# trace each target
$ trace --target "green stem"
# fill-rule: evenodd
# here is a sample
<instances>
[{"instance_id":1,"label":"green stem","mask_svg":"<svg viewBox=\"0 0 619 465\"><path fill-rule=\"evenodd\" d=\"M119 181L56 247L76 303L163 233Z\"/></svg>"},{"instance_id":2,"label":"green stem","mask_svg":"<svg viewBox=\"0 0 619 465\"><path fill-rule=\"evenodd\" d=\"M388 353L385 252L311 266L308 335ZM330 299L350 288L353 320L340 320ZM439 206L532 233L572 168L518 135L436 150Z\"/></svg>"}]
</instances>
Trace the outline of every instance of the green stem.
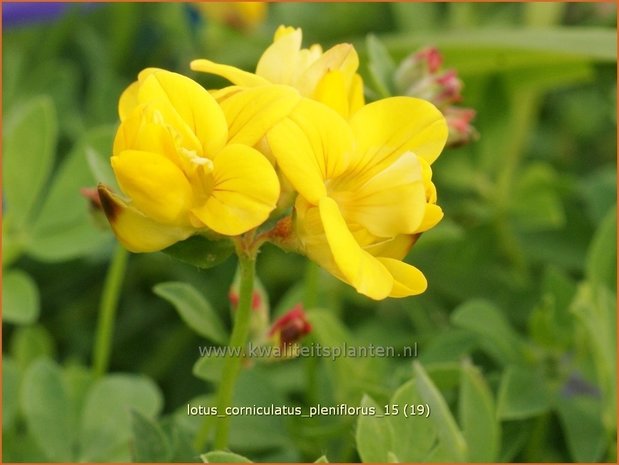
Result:
<instances>
[{"instance_id":1,"label":"green stem","mask_svg":"<svg viewBox=\"0 0 619 465\"><path fill-rule=\"evenodd\" d=\"M242 359L241 353L236 353L245 346L250 329L252 296L255 272L255 252L247 252L239 251L239 264L240 278L239 301L235 314L232 334L230 339L228 351L217 395L216 403L218 415L223 415L216 419L216 428L213 449L218 450L226 449L228 442L230 417L225 415L225 411L232 403L235 385L240 371ZM205 422L196 439L196 444L199 450L204 447L211 426L211 422Z\"/></svg>"},{"instance_id":2,"label":"green stem","mask_svg":"<svg viewBox=\"0 0 619 465\"><path fill-rule=\"evenodd\" d=\"M128 253L122 246L117 245L115 252L106 275L99 311L99 315L96 332L92 364L95 376L99 377L105 374L108 369L117 308L121 287L124 279Z\"/></svg>"}]
</instances>

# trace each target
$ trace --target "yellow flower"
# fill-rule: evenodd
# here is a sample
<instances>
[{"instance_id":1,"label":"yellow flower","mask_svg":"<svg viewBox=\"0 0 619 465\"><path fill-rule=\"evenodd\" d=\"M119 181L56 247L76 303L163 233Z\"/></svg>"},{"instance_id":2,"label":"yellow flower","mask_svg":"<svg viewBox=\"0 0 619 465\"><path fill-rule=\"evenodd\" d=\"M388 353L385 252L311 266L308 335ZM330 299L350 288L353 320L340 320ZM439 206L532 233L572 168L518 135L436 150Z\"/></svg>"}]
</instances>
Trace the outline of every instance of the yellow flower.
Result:
<instances>
[{"instance_id":1,"label":"yellow flower","mask_svg":"<svg viewBox=\"0 0 619 465\"><path fill-rule=\"evenodd\" d=\"M262 138L269 127L285 117L300 98L292 89L282 86L268 86L236 92L220 105L205 89L188 77L152 67L141 72L138 78L121 96L119 106L121 123L115 138L111 163L119 185L126 197L126 201L102 185L99 189L105 212L117 237L126 248L135 252L148 252L160 250L199 232L210 232L230 236L239 235L263 223L275 206L279 195L279 182L272 165L261 153L252 147ZM258 112L261 118L250 118Z\"/></svg>"},{"instance_id":2,"label":"yellow flower","mask_svg":"<svg viewBox=\"0 0 619 465\"><path fill-rule=\"evenodd\" d=\"M264 2L196 2L194 4L197 9L209 19L219 23L225 24L231 27L239 29L250 29L255 27L262 23L266 16L267 8L268 4Z\"/></svg>"},{"instance_id":3,"label":"yellow flower","mask_svg":"<svg viewBox=\"0 0 619 465\"><path fill-rule=\"evenodd\" d=\"M296 88L305 97L325 103L346 118L363 106L364 102L362 79L357 72L359 61L357 53L351 44L338 44L324 52L318 43L306 49L301 49L302 31L291 27L280 26L275 33L273 43L268 47L259 60L255 74L243 71L237 68L212 62L205 59L194 60L190 65L193 70L219 75L240 86L253 87L271 83L289 85Z\"/></svg>"},{"instance_id":4,"label":"yellow flower","mask_svg":"<svg viewBox=\"0 0 619 465\"><path fill-rule=\"evenodd\" d=\"M280 168L299 194L296 201L296 229L303 252L337 277L355 287L357 291L374 299L409 296L423 292L427 286L425 278L418 269L401 261L412 245L418 234L435 225L442 217L442 210L436 204L436 191L431 181L430 164L439 156L447 137L447 126L441 113L429 102L408 97L393 97L369 104L357 111L348 122L324 105L305 99L283 120L267 133L268 142Z\"/></svg>"}]
</instances>

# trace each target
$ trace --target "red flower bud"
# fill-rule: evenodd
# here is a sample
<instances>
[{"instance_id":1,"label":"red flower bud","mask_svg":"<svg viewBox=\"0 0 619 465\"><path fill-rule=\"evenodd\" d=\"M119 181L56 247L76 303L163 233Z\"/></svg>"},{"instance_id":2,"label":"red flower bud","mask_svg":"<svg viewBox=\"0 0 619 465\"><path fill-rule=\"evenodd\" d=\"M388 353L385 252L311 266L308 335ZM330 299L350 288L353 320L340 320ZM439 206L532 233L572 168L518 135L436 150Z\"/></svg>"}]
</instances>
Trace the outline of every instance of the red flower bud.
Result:
<instances>
[{"instance_id":1,"label":"red flower bud","mask_svg":"<svg viewBox=\"0 0 619 465\"><path fill-rule=\"evenodd\" d=\"M301 304L297 304L295 307L279 318L275 322L268 333L269 337L273 337L277 338L280 346L286 346L295 343L312 330L311 324L307 321L305 313Z\"/></svg>"},{"instance_id":2,"label":"red flower bud","mask_svg":"<svg viewBox=\"0 0 619 465\"><path fill-rule=\"evenodd\" d=\"M424 62L427 67L427 70L431 73L435 73L441 67L442 63L442 56L439 51L436 47L427 47L418 52L413 56L413 60L418 61Z\"/></svg>"}]
</instances>

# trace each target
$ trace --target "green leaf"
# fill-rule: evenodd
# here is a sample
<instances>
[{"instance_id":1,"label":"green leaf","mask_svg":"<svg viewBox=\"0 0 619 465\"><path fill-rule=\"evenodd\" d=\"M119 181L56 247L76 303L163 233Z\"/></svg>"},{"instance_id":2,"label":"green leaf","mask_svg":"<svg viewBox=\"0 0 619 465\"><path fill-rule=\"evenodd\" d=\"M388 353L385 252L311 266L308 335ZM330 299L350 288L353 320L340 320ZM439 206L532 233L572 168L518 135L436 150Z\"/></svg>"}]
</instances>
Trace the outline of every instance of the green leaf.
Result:
<instances>
[{"instance_id":1,"label":"green leaf","mask_svg":"<svg viewBox=\"0 0 619 465\"><path fill-rule=\"evenodd\" d=\"M2 418L3 432L13 428L13 423L17 416L19 409L19 398L20 372L16 362L11 358L5 355L3 358L2 367Z\"/></svg>"},{"instance_id":2,"label":"green leaf","mask_svg":"<svg viewBox=\"0 0 619 465\"><path fill-rule=\"evenodd\" d=\"M607 429L612 430L616 428L616 358L617 337L616 332L617 318L616 295L603 286L592 286L587 282L580 286L570 309L577 318L580 325L585 330L587 347L593 358L598 384L602 391L604 402L603 416Z\"/></svg>"},{"instance_id":3,"label":"green leaf","mask_svg":"<svg viewBox=\"0 0 619 465\"><path fill-rule=\"evenodd\" d=\"M102 183L108 186L113 190L118 192L119 190L114 173L111 167L109 151L103 152L92 147L87 147L85 153L88 166L93 177L97 184Z\"/></svg>"},{"instance_id":4,"label":"green leaf","mask_svg":"<svg viewBox=\"0 0 619 465\"><path fill-rule=\"evenodd\" d=\"M371 34L367 36L366 43L368 54L368 68L370 77L379 96L385 98L393 95L395 91L393 82L393 78L396 68L395 64L388 51L379 39L374 35Z\"/></svg>"},{"instance_id":5,"label":"green leaf","mask_svg":"<svg viewBox=\"0 0 619 465\"><path fill-rule=\"evenodd\" d=\"M615 206L617 197L617 173L616 162L610 165L602 166L580 179L579 186L584 199L587 204L587 211L588 215L595 224L600 223L607 215L610 210Z\"/></svg>"},{"instance_id":6,"label":"green leaf","mask_svg":"<svg viewBox=\"0 0 619 465\"><path fill-rule=\"evenodd\" d=\"M568 398L562 398L557 402L556 409L565 434L566 442L572 458L576 462L602 462L604 452L607 445L607 438L604 426L601 420L602 416L602 407L599 399L583 396L576 396Z\"/></svg>"},{"instance_id":7,"label":"green leaf","mask_svg":"<svg viewBox=\"0 0 619 465\"><path fill-rule=\"evenodd\" d=\"M497 460L500 446L500 426L496 419L495 405L489 388L479 371L469 362L464 362L462 366L459 399L459 418L465 440L469 448L468 460L472 462L493 462Z\"/></svg>"},{"instance_id":8,"label":"green leaf","mask_svg":"<svg viewBox=\"0 0 619 465\"><path fill-rule=\"evenodd\" d=\"M98 227L89 208L89 201L80 194L80 189L86 187L94 187L96 182L89 169L86 158L89 151L108 153L111 149L113 138L113 127L98 127L87 133L76 145L60 166L53 180L49 193L46 197L34 226L33 239L28 248L28 253L39 260L52 262L72 259L96 251L112 237L107 229Z\"/></svg>"},{"instance_id":9,"label":"green leaf","mask_svg":"<svg viewBox=\"0 0 619 465\"><path fill-rule=\"evenodd\" d=\"M180 261L202 268L210 268L218 265L225 261L234 251L234 247L231 241L227 239L221 240L209 240L202 236L193 236L183 241L180 241L162 251L164 253Z\"/></svg>"},{"instance_id":10,"label":"green leaf","mask_svg":"<svg viewBox=\"0 0 619 465\"><path fill-rule=\"evenodd\" d=\"M160 411L162 404L162 396L156 385L149 378L133 375L110 375L97 381L88 394L81 419L80 438L81 449L79 461L114 461L127 462L130 458L130 451L129 444L131 436L131 410L136 411L151 419Z\"/></svg>"},{"instance_id":11,"label":"green leaf","mask_svg":"<svg viewBox=\"0 0 619 465\"><path fill-rule=\"evenodd\" d=\"M419 362L413 362L413 368L417 385L417 389L423 402L429 405L430 411L429 419L434 423L441 445L449 454L452 461L466 461L468 454L466 442L451 413L444 398L434 385L422 366Z\"/></svg>"},{"instance_id":12,"label":"green leaf","mask_svg":"<svg viewBox=\"0 0 619 465\"><path fill-rule=\"evenodd\" d=\"M212 355L208 356L201 356L195 363L193 367L192 372L195 376L201 379L215 384L219 383L223 374L223 370L225 365L226 359L223 355L226 349L225 347L211 346L213 351L218 351L215 353L221 353L223 356L216 356Z\"/></svg>"},{"instance_id":13,"label":"green leaf","mask_svg":"<svg viewBox=\"0 0 619 465\"><path fill-rule=\"evenodd\" d=\"M13 270L5 273L2 281L3 311L2 315L5 322L17 324L29 324L33 323L38 319L40 310L40 300L38 287L32 278L27 274L19 270Z\"/></svg>"},{"instance_id":14,"label":"green leaf","mask_svg":"<svg viewBox=\"0 0 619 465\"><path fill-rule=\"evenodd\" d=\"M171 457L171 447L167 438L156 422L148 418L139 412L134 410L132 413L132 427L133 435L132 458L134 462L168 462Z\"/></svg>"},{"instance_id":15,"label":"green leaf","mask_svg":"<svg viewBox=\"0 0 619 465\"><path fill-rule=\"evenodd\" d=\"M180 282L164 282L156 285L153 289L155 293L169 302L174 306L185 323L198 334L208 339L221 344L226 344L228 338L228 334L219 316L200 292L188 284Z\"/></svg>"},{"instance_id":16,"label":"green leaf","mask_svg":"<svg viewBox=\"0 0 619 465\"><path fill-rule=\"evenodd\" d=\"M617 275L617 228L616 205L606 215L603 221L599 226L591 243L587 255L586 269L585 271L588 281L595 285L604 285L609 289L616 289Z\"/></svg>"},{"instance_id":17,"label":"green leaf","mask_svg":"<svg viewBox=\"0 0 619 465\"><path fill-rule=\"evenodd\" d=\"M39 358L46 357L52 358L55 352L54 341L52 337L44 327L38 325L22 327L16 330L11 340L11 353L15 361L22 371L26 370L31 363Z\"/></svg>"},{"instance_id":18,"label":"green leaf","mask_svg":"<svg viewBox=\"0 0 619 465\"><path fill-rule=\"evenodd\" d=\"M502 313L492 303L482 300L470 300L456 308L451 316L451 320L454 325L475 332L479 337L480 345L491 355L501 363L507 363L522 360L522 342L506 320Z\"/></svg>"},{"instance_id":19,"label":"green leaf","mask_svg":"<svg viewBox=\"0 0 619 465\"><path fill-rule=\"evenodd\" d=\"M55 363L47 359L39 359L31 365L24 376L21 393L21 405L29 430L50 461L59 461L70 462L75 460L73 455L75 436L75 432L69 420L70 416L66 414L70 409L67 393L63 384L61 370Z\"/></svg>"},{"instance_id":20,"label":"green leaf","mask_svg":"<svg viewBox=\"0 0 619 465\"><path fill-rule=\"evenodd\" d=\"M252 463L250 460L243 456L227 451L212 451L205 454L200 455L200 457L204 463Z\"/></svg>"},{"instance_id":21,"label":"green leaf","mask_svg":"<svg viewBox=\"0 0 619 465\"><path fill-rule=\"evenodd\" d=\"M506 368L502 376L498 394L497 411L498 418L505 420L512 420L523 419L539 415L547 411L550 407L550 400L546 385L546 380L538 373L533 369L512 365Z\"/></svg>"},{"instance_id":22,"label":"green leaf","mask_svg":"<svg viewBox=\"0 0 619 465\"><path fill-rule=\"evenodd\" d=\"M329 462L326 455L323 455L320 457L315 461L312 463L329 463Z\"/></svg>"},{"instance_id":23,"label":"green leaf","mask_svg":"<svg viewBox=\"0 0 619 465\"><path fill-rule=\"evenodd\" d=\"M94 374L91 368L71 363L63 368L63 380L71 408L65 415L71 418L71 424L79 425L84 404L89 391L95 380Z\"/></svg>"},{"instance_id":24,"label":"green leaf","mask_svg":"<svg viewBox=\"0 0 619 465\"><path fill-rule=\"evenodd\" d=\"M390 425L386 418L382 416L383 410L373 399L365 394L360 403L362 409L375 408L377 415L360 415L358 419L356 433L355 435L358 453L363 462L378 463L388 461L388 453L392 448L392 435Z\"/></svg>"},{"instance_id":25,"label":"green leaf","mask_svg":"<svg viewBox=\"0 0 619 465\"><path fill-rule=\"evenodd\" d=\"M47 97L36 97L17 108L15 112L9 115L3 129L3 187L6 203L6 215L5 220L15 229L22 229L27 222L31 220L37 202L53 166L57 139L57 120L52 101Z\"/></svg>"},{"instance_id":26,"label":"green leaf","mask_svg":"<svg viewBox=\"0 0 619 465\"><path fill-rule=\"evenodd\" d=\"M403 462L424 462L430 454L432 445L436 442L437 435L435 425L425 415L405 416L403 410L405 405L419 405L425 403L418 392L417 381L413 379L402 385L394 394L390 400L390 406L398 405L400 410L399 414L387 417L391 426L392 438L392 452Z\"/></svg>"},{"instance_id":27,"label":"green leaf","mask_svg":"<svg viewBox=\"0 0 619 465\"><path fill-rule=\"evenodd\" d=\"M511 199L510 212L512 217L520 228L526 231L533 231L547 229L559 229L565 224L565 215L559 192L555 189L556 179L556 174L550 165L539 163L531 163L518 176Z\"/></svg>"}]
</instances>

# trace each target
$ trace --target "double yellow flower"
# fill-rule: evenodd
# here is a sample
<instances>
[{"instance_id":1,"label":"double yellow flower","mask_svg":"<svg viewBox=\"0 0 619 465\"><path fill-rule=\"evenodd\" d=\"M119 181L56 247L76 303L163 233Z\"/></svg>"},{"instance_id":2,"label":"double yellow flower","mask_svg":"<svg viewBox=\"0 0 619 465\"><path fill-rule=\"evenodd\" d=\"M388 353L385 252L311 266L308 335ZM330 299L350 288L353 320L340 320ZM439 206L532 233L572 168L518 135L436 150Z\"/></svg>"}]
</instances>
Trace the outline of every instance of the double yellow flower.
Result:
<instances>
[{"instance_id":1,"label":"double yellow flower","mask_svg":"<svg viewBox=\"0 0 619 465\"><path fill-rule=\"evenodd\" d=\"M210 94L191 79L161 70L145 70L120 99L121 124L114 146L112 165L127 202L103 187L99 188L114 232L128 249L141 252L159 250L196 233L238 236L263 224L278 203L281 185L291 185L295 193L292 237L285 241L360 292L374 299L415 295L428 287L422 272L402 261L419 234L435 225L442 217L429 167L443 149L448 129L440 112L429 102L409 97L395 97L364 105L357 55L352 45L340 44L324 52L319 46L301 49L301 30L279 27L272 44L261 57L255 74L205 60L192 61L192 69L225 76L236 85Z\"/></svg>"}]
</instances>

